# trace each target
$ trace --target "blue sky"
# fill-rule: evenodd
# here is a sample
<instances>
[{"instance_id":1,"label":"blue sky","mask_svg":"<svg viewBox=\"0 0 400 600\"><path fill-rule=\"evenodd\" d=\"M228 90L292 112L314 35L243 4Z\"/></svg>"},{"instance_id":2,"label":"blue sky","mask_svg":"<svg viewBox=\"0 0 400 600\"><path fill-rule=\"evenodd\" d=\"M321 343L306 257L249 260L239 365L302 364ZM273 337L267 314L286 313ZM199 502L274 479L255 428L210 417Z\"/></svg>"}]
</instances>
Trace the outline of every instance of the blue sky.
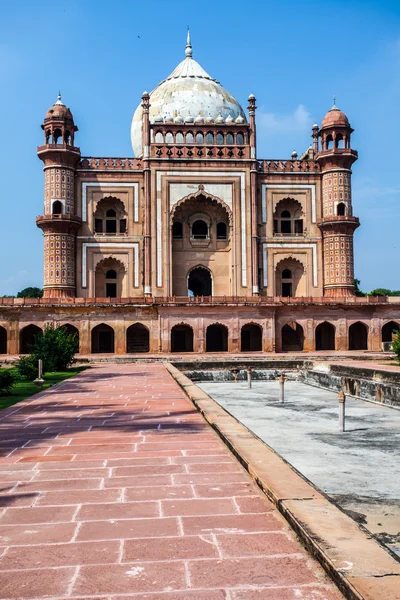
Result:
<instances>
[{"instance_id":1,"label":"blue sky","mask_svg":"<svg viewBox=\"0 0 400 600\"><path fill-rule=\"evenodd\" d=\"M0 114L2 119L0 153L0 200L2 207L0 294L12 294L29 285L42 285L43 244L41 231L35 227L35 218L43 209L43 167L36 155L36 146L42 144L41 124L47 109L55 102L59 88L79 127L76 142L85 156L132 156L130 141L130 121L144 89L151 90L184 58L186 27L190 25L195 59L246 107L249 93L256 94L258 109L258 158L287 158L295 148L300 154L310 143L310 129L314 122L320 123L336 95L338 106L347 114L354 129L351 146L359 151L359 159L353 168L353 205L362 225L355 233L355 271L365 291L378 287L400 289L399 249L400 184L398 160L400 141L400 2L357 0L281 1L257 0L247 4L241 0L150 0L146 2L73 0L0 2Z\"/></svg>"}]
</instances>

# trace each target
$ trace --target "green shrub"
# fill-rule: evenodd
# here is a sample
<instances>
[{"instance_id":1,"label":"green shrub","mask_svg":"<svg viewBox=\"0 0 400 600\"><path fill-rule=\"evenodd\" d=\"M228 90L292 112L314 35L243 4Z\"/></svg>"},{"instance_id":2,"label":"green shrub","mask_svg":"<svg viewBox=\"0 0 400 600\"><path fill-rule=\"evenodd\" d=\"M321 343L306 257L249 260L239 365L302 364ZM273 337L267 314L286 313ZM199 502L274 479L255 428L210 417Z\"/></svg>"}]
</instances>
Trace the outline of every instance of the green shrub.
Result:
<instances>
[{"instance_id":1,"label":"green shrub","mask_svg":"<svg viewBox=\"0 0 400 600\"><path fill-rule=\"evenodd\" d=\"M16 366L18 373L21 377L25 378L30 381L32 381L38 377L38 359L33 355L29 355L22 357L19 361Z\"/></svg>"},{"instance_id":2,"label":"green shrub","mask_svg":"<svg viewBox=\"0 0 400 600\"><path fill-rule=\"evenodd\" d=\"M11 391L11 389L16 381L17 378L15 373L13 371L9 370L10 371L1 371L0 374L0 395L8 395Z\"/></svg>"},{"instance_id":3,"label":"green shrub","mask_svg":"<svg viewBox=\"0 0 400 600\"><path fill-rule=\"evenodd\" d=\"M392 346L393 350L393 351L396 355L398 361L400 362L400 331L396 331L395 333L395 337L394 337Z\"/></svg>"},{"instance_id":4,"label":"green shrub","mask_svg":"<svg viewBox=\"0 0 400 600\"><path fill-rule=\"evenodd\" d=\"M55 326L52 324L47 324L44 328L43 335L39 335L35 337L34 342L31 347L31 356L35 357L37 365L38 358L43 360L43 372L53 372L65 370L72 363L75 354L79 349L79 344L77 335L69 332L62 326Z\"/></svg>"}]
</instances>

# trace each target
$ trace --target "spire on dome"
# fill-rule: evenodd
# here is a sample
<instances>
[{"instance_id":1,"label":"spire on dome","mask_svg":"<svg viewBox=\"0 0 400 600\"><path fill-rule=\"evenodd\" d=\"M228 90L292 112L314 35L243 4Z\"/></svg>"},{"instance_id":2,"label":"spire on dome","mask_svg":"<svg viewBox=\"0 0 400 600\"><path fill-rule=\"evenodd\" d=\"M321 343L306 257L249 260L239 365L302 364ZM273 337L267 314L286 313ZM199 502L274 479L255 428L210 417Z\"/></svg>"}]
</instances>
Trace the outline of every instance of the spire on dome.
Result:
<instances>
[{"instance_id":1,"label":"spire on dome","mask_svg":"<svg viewBox=\"0 0 400 600\"><path fill-rule=\"evenodd\" d=\"M59 91L56 103L54 104L57 105L65 106L62 101L61 99L61 95L60 91Z\"/></svg>"},{"instance_id":2,"label":"spire on dome","mask_svg":"<svg viewBox=\"0 0 400 600\"><path fill-rule=\"evenodd\" d=\"M186 57L192 57L192 48L190 32L189 28L188 26L187 39L187 40L185 52Z\"/></svg>"}]
</instances>

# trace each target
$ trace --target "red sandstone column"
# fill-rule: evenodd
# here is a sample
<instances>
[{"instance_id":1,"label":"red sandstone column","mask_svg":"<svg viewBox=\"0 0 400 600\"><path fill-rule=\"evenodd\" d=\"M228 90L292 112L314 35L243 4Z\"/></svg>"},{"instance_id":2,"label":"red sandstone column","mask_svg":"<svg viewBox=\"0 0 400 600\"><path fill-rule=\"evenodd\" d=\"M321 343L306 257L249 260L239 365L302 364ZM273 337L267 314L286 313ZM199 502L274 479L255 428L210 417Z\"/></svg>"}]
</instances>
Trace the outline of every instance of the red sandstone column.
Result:
<instances>
[{"instance_id":1,"label":"red sandstone column","mask_svg":"<svg viewBox=\"0 0 400 600\"><path fill-rule=\"evenodd\" d=\"M151 185L150 158L150 126L149 119L150 97L148 93L144 92L142 96L142 127L143 159L144 181L144 202L145 206L144 223L144 292L147 297L152 295L151 283L152 279L151 266Z\"/></svg>"},{"instance_id":2,"label":"red sandstone column","mask_svg":"<svg viewBox=\"0 0 400 600\"><path fill-rule=\"evenodd\" d=\"M352 213L351 182L351 166L356 161L358 156L357 152L345 147L339 147L338 141L348 139L350 144L350 134L352 130L346 116L335 105L327 114L323 120L319 135L322 139L322 149L316 159L321 166L322 178L322 196L323 200L322 217L318 222L323 236L324 288L324 296L335 297L354 296L354 272L353 239L354 231L359 225L359 221ZM313 127L313 137L317 133Z\"/></svg>"},{"instance_id":3,"label":"red sandstone column","mask_svg":"<svg viewBox=\"0 0 400 600\"><path fill-rule=\"evenodd\" d=\"M248 99L249 103L248 109L249 113L250 129L250 149L252 162L251 166L250 177L251 214L251 251L252 273L252 295L259 295L258 272L258 243L257 220L257 172L256 149L256 125L255 121L256 101L255 97L251 94Z\"/></svg>"}]
</instances>

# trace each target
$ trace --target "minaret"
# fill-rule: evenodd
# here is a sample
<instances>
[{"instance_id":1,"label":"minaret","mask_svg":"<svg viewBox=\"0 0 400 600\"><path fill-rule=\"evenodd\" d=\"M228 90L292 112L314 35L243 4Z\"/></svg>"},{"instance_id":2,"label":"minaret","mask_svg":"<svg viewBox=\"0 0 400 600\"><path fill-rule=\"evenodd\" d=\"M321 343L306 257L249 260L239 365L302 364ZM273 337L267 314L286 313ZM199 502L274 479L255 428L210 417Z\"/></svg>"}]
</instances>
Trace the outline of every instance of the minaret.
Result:
<instances>
[{"instance_id":1,"label":"minaret","mask_svg":"<svg viewBox=\"0 0 400 600\"><path fill-rule=\"evenodd\" d=\"M351 149L351 135L353 131L345 114L334 105L325 116L319 131L315 125L313 129L314 144L319 147L315 140L319 135L321 146L316 158L321 167L322 179L322 217L318 223L323 236L324 288L324 296L333 297L354 296L354 271L353 238L355 229L359 226L359 219L353 216L351 190L351 167L358 157L357 151Z\"/></svg>"},{"instance_id":2,"label":"minaret","mask_svg":"<svg viewBox=\"0 0 400 600\"><path fill-rule=\"evenodd\" d=\"M74 134L78 129L75 125L70 111L63 103L59 94L56 103L48 110L42 127L44 131L45 141L44 145L38 148L38 155L44 164L45 181L44 202L44 214L36 218L37 226L42 229L44 236L44 297L50 298L63 297L74 297L76 285L75 260L75 243L76 233L81 223L81 219L76 215L75 196L75 167L80 158L80 149L74 146Z\"/></svg>"}]
</instances>

